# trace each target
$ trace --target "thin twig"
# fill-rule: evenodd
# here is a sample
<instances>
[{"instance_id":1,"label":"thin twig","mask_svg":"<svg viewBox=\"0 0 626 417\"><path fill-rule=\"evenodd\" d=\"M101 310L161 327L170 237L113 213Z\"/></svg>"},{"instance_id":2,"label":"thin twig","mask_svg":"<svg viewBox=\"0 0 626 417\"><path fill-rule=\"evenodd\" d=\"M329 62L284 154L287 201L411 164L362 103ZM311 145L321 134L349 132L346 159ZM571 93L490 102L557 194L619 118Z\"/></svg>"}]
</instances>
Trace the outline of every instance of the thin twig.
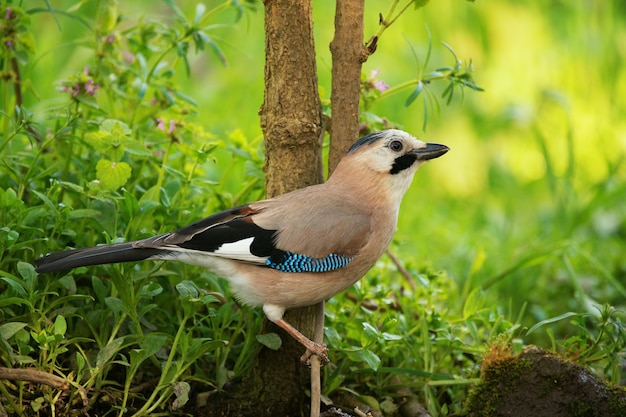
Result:
<instances>
[{"instance_id":1,"label":"thin twig","mask_svg":"<svg viewBox=\"0 0 626 417\"><path fill-rule=\"evenodd\" d=\"M19 369L0 367L0 380L8 380L27 381L47 385L60 390L69 390L69 383L65 380L55 375L34 369Z\"/></svg>"},{"instance_id":2,"label":"thin twig","mask_svg":"<svg viewBox=\"0 0 626 417\"><path fill-rule=\"evenodd\" d=\"M311 371L311 408L310 417L319 417L320 413L321 399L321 368L319 356L313 355L310 359ZM323 344L324 326L324 301L317 304L317 308L315 314L315 325L313 339L314 343Z\"/></svg>"},{"instance_id":3,"label":"thin twig","mask_svg":"<svg viewBox=\"0 0 626 417\"><path fill-rule=\"evenodd\" d=\"M410 273L404 266L401 262L390 249L387 249L386 253L397 268L400 273L404 277L411 287L414 292L416 289L416 284Z\"/></svg>"}]
</instances>

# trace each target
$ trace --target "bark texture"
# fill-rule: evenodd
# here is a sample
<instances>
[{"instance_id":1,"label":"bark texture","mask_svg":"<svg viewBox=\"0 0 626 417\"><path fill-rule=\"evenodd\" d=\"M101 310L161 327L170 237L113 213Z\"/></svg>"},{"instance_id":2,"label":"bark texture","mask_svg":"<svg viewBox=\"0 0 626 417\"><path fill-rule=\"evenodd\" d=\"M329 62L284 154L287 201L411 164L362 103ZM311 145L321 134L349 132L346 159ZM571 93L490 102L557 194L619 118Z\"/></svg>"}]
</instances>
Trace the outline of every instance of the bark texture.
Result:
<instances>
[{"instance_id":1,"label":"bark texture","mask_svg":"<svg viewBox=\"0 0 626 417\"><path fill-rule=\"evenodd\" d=\"M265 0L265 83L264 100L259 113L266 146L266 194L271 197L323 181L321 146L323 135L321 105L318 92L311 0ZM195 415L264 416L294 416L306 414L309 400L305 393L308 388L309 370L298 360L305 349L280 329L268 322L268 330L281 334L283 345L277 352L262 348L253 375L223 395L211 397L205 406L198 405L202 412ZM359 101L361 64L368 57L363 42L363 0L338 1L335 25L336 34L331 46L333 57L333 90L331 96L334 121L331 128L331 159L329 163L331 170L358 136ZM309 338L313 335L316 306L286 312L285 319Z\"/></svg>"},{"instance_id":2,"label":"bark texture","mask_svg":"<svg viewBox=\"0 0 626 417\"><path fill-rule=\"evenodd\" d=\"M322 182L323 176L321 151L322 125L321 104L319 100L311 0L265 0L265 50L266 54L264 102L260 110L260 117L266 145L266 192L268 197L273 197L293 190ZM264 407L258 407L257 412L265 409L271 412L267 415L299 415L308 405L308 398L305 394L310 378L309 370L298 360L304 352L303 347L280 329L269 323L273 331L280 333L284 344L279 351L262 350L256 370L256 377L265 390L262 396ZM286 312L285 319L308 337L313 337L316 306Z\"/></svg>"},{"instance_id":3,"label":"bark texture","mask_svg":"<svg viewBox=\"0 0 626 417\"><path fill-rule=\"evenodd\" d=\"M311 0L265 0L265 82L264 101L259 112L266 148L266 193L269 198L323 181L321 150L322 121L316 67ZM273 323L266 321L266 331L280 334L283 344L277 352L265 348L261 349L251 376L219 396L210 398L206 404L199 407L202 416L296 416L305 414L310 402L306 394L310 378L310 371L299 359L306 349ZM287 311L285 319L309 338L313 336L316 306Z\"/></svg>"},{"instance_id":4,"label":"bark texture","mask_svg":"<svg viewBox=\"0 0 626 417\"><path fill-rule=\"evenodd\" d=\"M358 137L361 68L362 63L366 61L369 53L363 42L363 30L364 0L337 0L336 4L335 27L335 34L330 46L332 57L332 90L331 94L332 118L330 129L331 143L329 158L329 172L332 172L349 147Z\"/></svg>"},{"instance_id":5,"label":"bark texture","mask_svg":"<svg viewBox=\"0 0 626 417\"><path fill-rule=\"evenodd\" d=\"M319 98L313 32L312 9L310 0L265 0L266 57L264 101L260 111L260 117L266 145L266 196L271 197L321 182L323 178L321 152L321 104Z\"/></svg>"}]
</instances>

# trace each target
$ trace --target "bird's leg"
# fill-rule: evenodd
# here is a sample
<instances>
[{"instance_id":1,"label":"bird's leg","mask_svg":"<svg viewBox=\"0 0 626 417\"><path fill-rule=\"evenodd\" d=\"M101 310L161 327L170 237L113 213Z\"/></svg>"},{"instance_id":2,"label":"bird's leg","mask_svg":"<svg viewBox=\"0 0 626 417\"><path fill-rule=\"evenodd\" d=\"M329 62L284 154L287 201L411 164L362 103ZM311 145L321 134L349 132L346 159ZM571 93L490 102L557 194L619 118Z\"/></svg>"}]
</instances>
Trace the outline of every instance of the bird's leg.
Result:
<instances>
[{"instance_id":1,"label":"bird's leg","mask_svg":"<svg viewBox=\"0 0 626 417\"><path fill-rule=\"evenodd\" d=\"M296 340L307 348L306 352L302 355L301 360L302 362L307 363L311 355L314 354L319 357L322 366L329 363L328 354L328 350L325 344L316 343L305 336L285 320L283 319L275 320L275 324L283 329Z\"/></svg>"}]
</instances>

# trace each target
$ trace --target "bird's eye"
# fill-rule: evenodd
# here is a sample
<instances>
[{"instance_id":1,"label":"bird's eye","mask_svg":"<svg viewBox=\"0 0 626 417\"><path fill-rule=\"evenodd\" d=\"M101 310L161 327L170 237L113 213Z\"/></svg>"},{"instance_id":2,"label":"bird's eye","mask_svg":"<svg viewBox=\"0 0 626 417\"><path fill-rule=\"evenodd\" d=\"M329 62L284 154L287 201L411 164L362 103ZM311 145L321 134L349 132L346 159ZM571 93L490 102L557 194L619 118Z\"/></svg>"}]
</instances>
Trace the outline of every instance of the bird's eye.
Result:
<instances>
[{"instance_id":1,"label":"bird's eye","mask_svg":"<svg viewBox=\"0 0 626 417\"><path fill-rule=\"evenodd\" d=\"M403 145L401 141L396 140L389 142L389 147L392 151L396 152L400 152L403 148Z\"/></svg>"}]
</instances>

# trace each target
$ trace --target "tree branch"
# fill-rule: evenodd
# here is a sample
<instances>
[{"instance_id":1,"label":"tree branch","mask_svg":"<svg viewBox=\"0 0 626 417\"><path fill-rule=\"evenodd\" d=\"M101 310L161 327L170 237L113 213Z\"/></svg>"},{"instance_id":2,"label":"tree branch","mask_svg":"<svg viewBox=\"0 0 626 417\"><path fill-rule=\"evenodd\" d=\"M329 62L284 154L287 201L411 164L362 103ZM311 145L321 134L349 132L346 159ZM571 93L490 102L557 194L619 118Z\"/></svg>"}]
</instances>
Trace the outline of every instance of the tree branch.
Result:
<instances>
[{"instance_id":1,"label":"tree branch","mask_svg":"<svg viewBox=\"0 0 626 417\"><path fill-rule=\"evenodd\" d=\"M358 137L361 69L362 63L366 61L369 54L363 43L363 30L364 0L337 0L335 19L335 34L330 46L332 57L332 89L331 93L332 117L330 128L331 144L329 158L329 172L332 172L349 147Z\"/></svg>"},{"instance_id":2,"label":"tree branch","mask_svg":"<svg viewBox=\"0 0 626 417\"><path fill-rule=\"evenodd\" d=\"M0 367L0 380L10 380L25 381L47 385L60 390L69 390L69 383L65 380L55 375L34 369L20 369Z\"/></svg>"}]
</instances>

